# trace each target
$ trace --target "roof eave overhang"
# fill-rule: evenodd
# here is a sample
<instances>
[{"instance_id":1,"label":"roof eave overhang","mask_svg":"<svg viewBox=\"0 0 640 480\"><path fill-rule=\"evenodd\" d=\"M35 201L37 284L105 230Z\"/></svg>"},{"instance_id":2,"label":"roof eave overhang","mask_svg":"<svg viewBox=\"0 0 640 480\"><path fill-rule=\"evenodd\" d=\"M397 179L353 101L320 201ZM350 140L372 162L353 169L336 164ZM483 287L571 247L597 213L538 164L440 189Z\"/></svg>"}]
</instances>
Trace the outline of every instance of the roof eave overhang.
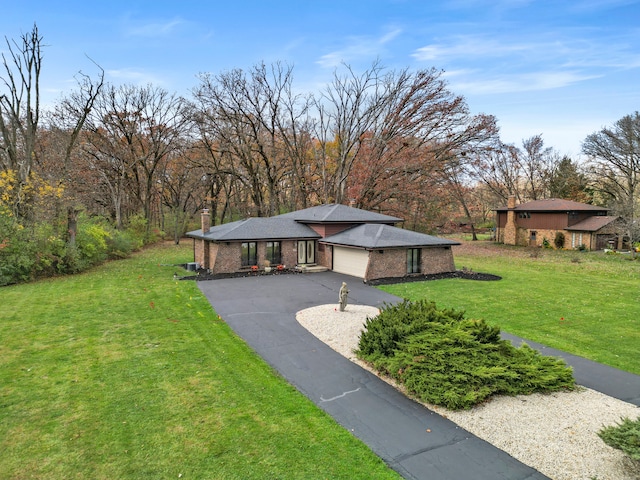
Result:
<instances>
[{"instance_id":1,"label":"roof eave overhang","mask_svg":"<svg viewBox=\"0 0 640 480\"><path fill-rule=\"evenodd\" d=\"M320 240L322 237L319 235L311 235L305 236L303 235L291 237L271 237L249 238L216 238L208 237L205 235L194 235L186 234L187 237L197 239L206 240L215 243L241 242L256 241L266 241L307 240Z\"/></svg>"},{"instance_id":2,"label":"roof eave overhang","mask_svg":"<svg viewBox=\"0 0 640 480\"><path fill-rule=\"evenodd\" d=\"M373 246L367 245L367 246L333 242L320 240L319 242L328 245L335 246L339 246L369 250L378 250L397 249L420 248L440 248L461 245L461 243L455 242L429 245L421 244L393 245L389 245Z\"/></svg>"}]
</instances>

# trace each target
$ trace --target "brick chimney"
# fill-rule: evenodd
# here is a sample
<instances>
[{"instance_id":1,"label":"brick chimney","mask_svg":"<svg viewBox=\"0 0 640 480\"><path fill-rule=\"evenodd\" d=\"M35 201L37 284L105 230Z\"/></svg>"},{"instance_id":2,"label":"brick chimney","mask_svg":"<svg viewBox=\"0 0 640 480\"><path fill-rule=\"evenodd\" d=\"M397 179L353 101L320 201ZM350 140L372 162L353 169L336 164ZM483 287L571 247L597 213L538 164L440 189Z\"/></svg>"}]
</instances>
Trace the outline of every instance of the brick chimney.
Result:
<instances>
[{"instance_id":1,"label":"brick chimney","mask_svg":"<svg viewBox=\"0 0 640 480\"><path fill-rule=\"evenodd\" d=\"M516 203L516 198L513 194L508 197L507 212L507 218L504 231L504 244L511 245L517 245L517 234L516 215L515 211Z\"/></svg>"},{"instance_id":2,"label":"brick chimney","mask_svg":"<svg viewBox=\"0 0 640 480\"><path fill-rule=\"evenodd\" d=\"M201 214L201 225L203 234L205 234L209 233L211 226L211 220L208 208L204 208Z\"/></svg>"}]
</instances>

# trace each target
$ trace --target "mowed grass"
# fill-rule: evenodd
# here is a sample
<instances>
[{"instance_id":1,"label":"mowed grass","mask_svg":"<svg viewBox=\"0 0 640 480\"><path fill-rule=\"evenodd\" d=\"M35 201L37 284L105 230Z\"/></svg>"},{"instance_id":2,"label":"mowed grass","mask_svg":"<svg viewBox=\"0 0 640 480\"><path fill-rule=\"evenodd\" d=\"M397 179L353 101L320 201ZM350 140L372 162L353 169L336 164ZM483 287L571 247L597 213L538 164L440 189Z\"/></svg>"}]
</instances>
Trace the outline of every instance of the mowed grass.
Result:
<instances>
[{"instance_id":1,"label":"mowed grass","mask_svg":"<svg viewBox=\"0 0 640 480\"><path fill-rule=\"evenodd\" d=\"M191 246L165 246L149 249L129 260L113 262L85 274L0 289L0 477L4 479L142 479L389 478L400 478L364 445L281 378L242 342L215 313L193 281L173 281L173 273L185 271L165 264L183 263L192 259Z\"/></svg>"},{"instance_id":2,"label":"mowed grass","mask_svg":"<svg viewBox=\"0 0 640 480\"><path fill-rule=\"evenodd\" d=\"M489 273L501 276L503 280L491 282L456 279L390 285L381 288L395 295L412 300L426 299L436 302L437 306L465 310L468 318L485 318L489 323L499 325L503 331L640 375L640 261L630 261L628 256L618 255L612 256L597 252L554 251L497 245L490 242L466 242L462 247L454 247L455 264L458 269L465 267L477 272Z\"/></svg>"}]
</instances>

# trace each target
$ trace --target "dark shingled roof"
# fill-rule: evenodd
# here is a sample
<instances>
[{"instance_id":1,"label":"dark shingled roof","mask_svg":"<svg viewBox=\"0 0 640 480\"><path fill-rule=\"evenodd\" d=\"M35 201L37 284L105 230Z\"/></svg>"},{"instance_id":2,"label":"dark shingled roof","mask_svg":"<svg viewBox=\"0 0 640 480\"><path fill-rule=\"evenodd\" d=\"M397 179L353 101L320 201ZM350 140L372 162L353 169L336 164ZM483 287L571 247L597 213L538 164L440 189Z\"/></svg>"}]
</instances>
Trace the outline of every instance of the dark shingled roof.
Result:
<instances>
[{"instance_id":1,"label":"dark shingled roof","mask_svg":"<svg viewBox=\"0 0 640 480\"><path fill-rule=\"evenodd\" d=\"M571 231L577 231L594 232L599 230L605 226L617 220L620 217L612 216L592 216L578 223L573 225L566 228L566 230Z\"/></svg>"},{"instance_id":2,"label":"dark shingled roof","mask_svg":"<svg viewBox=\"0 0 640 480\"><path fill-rule=\"evenodd\" d=\"M402 222L401 218L391 216L347 206L339 204L326 204L280 215L272 218L291 218L299 222L306 223L393 223Z\"/></svg>"},{"instance_id":3,"label":"dark shingled roof","mask_svg":"<svg viewBox=\"0 0 640 480\"><path fill-rule=\"evenodd\" d=\"M186 233L190 237L205 239L212 241L243 241L266 240L299 239L318 239L322 237L314 231L308 226L301 224L290 218L274 217L254 217L246 219L212 227L207 234L203 234L201 229Z\"/></svg>"},{"instance_id":4,"label":"dark shingled roof","mask_svg":"<svg viewBox=\"0 0 640 480\"><path fill-rule=\"evenodd\" d=\"M607 212L606 208L568 200L558 199L553 198L527 202L517 205L513 210L518 211L543 212L584 211L602 211ZM505 211L509 210L507 207L496 208L496 211Z\"/></svg>"},{"instance_id":5,"label":"dark shingled roof","mask_svg":"<svg viewBox=\"0 0 640 480\"><path fill-rule=\"evenodd\" d=\"M344 231L332 236L324 238L321 242L330 244L357 247L368 249L398 248L421 247L436 247L460 245L458 242L382 224L365 224L350 228Z\"/></svg>"}]
</instances>

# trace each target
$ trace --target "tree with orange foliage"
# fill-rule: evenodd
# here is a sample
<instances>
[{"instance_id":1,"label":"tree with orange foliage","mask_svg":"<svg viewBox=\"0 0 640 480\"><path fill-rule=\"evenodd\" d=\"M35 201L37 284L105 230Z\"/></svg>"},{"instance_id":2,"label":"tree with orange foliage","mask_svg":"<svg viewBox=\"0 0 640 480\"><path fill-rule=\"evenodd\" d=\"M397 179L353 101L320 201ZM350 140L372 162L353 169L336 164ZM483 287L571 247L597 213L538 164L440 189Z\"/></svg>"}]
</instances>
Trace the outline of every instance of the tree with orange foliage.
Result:
<instances>
[{"instance_id":1,"label":"tree with orange foliage","mask_svg":"<svg viewBox=\"0 0 640 480\"><path fill-rule=\"evenodd\" d=\"M326 130L333 133L337 144L333 195L336 202L342 202L348 197L361 208L382 210L406 215L418 208L418 203L430 203L438 189L444 187L453 188L449 175L441 175L447 171L447 166L463 152L475 151L495 142L498 131L494 117L485 115L471 116L463 97L455 95L449 90L439 71L433 69L414 72L407 69L387 72L376 61L368 72L358 76L347 66L347 76L336 76L324 96L328 105Z\"/></svg>"}]
</instances>

